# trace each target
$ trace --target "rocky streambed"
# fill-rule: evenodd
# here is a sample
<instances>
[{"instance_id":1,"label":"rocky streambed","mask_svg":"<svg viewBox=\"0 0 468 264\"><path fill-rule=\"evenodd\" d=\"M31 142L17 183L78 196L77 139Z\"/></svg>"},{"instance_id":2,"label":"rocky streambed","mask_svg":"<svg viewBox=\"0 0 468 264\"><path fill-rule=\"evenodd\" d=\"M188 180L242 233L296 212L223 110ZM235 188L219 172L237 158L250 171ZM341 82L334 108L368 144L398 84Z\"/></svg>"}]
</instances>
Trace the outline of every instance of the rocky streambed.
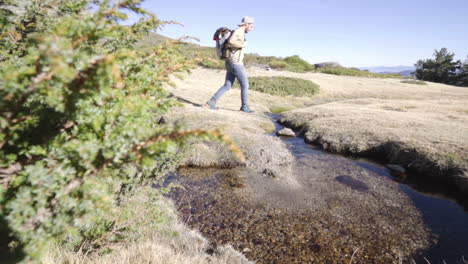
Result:
<instances>
[{"instance_id":1,"label":"rocky streambed","mask_svg":"<svg viewBox=\"0 0 468 264\"><path fill-rule=\"evenodd\" d=\"M468 253L468 229L462 222L468 223L468 217L461 207L452 202L438 199L419 193L393 179L388 170L381 166L325 153L311 145L305 144L302 138L283 138L294 158L289 177L277 177L266 170L260 172L247 166L228 169L216 168L182 168L171 177L171 181L184 187L184 189L175 189L170 194L186 223L199 231L212 241L210 253L215 254L217 245L228 243L258 263L416 263L430 259L431 263L462 261L463 254ZM429 222L434 218L440 218L445 216L446 222L440 220ZM456 243L447 243L454 238Z\"/></svg>"}]
</instances>

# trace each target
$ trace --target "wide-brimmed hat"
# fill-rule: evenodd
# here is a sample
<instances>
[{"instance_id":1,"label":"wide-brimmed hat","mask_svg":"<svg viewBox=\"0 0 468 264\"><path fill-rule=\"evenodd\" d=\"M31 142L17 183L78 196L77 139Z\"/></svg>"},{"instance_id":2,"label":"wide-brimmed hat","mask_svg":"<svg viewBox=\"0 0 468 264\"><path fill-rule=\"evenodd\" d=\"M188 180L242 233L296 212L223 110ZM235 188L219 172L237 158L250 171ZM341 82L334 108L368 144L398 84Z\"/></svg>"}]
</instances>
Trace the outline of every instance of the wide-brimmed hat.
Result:
<instances>
[{"instance_id":1,"label":"wide-brimmed hat","mask_svg":"<svg viewBox=\"0 0 468 264\"><path fill-rule=\"evenodd\" d=\"M242 18L240 25L239 23L238 26L242 26L246 24L253 24L255 22L254 18L248 16L244 16L246 17Z\"/></svg>"}]
</instances>

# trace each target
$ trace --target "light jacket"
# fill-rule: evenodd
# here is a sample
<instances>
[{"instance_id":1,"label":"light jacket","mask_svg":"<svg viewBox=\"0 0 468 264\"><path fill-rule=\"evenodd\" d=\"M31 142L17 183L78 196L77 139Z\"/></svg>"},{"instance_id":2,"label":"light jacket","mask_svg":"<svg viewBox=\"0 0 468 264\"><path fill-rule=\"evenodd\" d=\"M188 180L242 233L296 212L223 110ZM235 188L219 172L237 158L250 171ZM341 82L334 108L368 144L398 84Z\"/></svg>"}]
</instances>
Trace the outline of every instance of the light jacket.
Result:
<instances>
[{"instance_id":1,"label":"light jacket","mask_svg":"<svg viewBox=\"0 0 468 264\"><path fill-rule=\"evenodd\" d=\"M245 39L245 32L244 28L237 28L233 33L232 37L229 39L229 43L233 48L231 55L229 59L230 62L236 64L243 64L243 60L245 51L245 47L247 46L247 43Z\"/></svg>"}]
</instances>

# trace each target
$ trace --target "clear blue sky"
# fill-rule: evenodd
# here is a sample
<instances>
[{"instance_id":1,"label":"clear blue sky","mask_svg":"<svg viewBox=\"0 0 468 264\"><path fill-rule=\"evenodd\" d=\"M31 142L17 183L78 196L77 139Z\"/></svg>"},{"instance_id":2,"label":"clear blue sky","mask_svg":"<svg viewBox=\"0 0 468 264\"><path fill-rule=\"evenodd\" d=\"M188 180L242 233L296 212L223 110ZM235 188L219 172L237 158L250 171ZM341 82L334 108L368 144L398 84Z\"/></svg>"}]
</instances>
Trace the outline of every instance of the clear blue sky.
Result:
<instances>
[{"instance_id":1,"label":"clear blue sky","mask_svg":"<svg viewBox=\"0 0 468 264\"><path fill-rule=\"evenodd\" d=\"M326 1L312 0L238 0L234 1L196 0L147 0L141 5L163 20L176 20L185 26L170 25L158 32L169 37L176 38L187 35L198 37L202 46L214 46L212 36L217 27L224 26L235 28L243 16L253 16L256 20L255 29L247 35L249 45L247 52L268 56L285 56L298 55L312 63L327 61L336 61L347 67L413 65L417 60L431 57L435 49L446 47L450 52L454 52L457 59L466 60L468 53L468 0L395 0L391 1L371 0L330 0Z\"/></svg>"}]
</instances>

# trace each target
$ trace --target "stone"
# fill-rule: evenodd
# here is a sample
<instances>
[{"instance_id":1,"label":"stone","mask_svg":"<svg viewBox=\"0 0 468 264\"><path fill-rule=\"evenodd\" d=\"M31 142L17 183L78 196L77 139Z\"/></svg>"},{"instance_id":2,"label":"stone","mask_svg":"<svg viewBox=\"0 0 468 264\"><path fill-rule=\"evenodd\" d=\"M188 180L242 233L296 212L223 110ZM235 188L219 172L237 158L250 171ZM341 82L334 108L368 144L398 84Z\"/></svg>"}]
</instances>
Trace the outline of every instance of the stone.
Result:
<instances>
[{"instance_id":1,"label":"stone","mask_svg":"<svg viewBox=\"0 0 468 264\"><path fill-rule=\"evenodd\" d=\"M267 169L264 169L262 173L263 173L263 175L273 178L276 178L276 174L270 169L266 168Z\"/></svg>"},{"instance_id":2,"label":"stone","mask_svg":"<svg viewBox=\"0 0 468 264\"><path fill-rule=\"evenodd\" d=\"M279 136L283 136L294 137L296 136L294 132L294 131L289 128L284 128L282 129L276 133Z\"/></svg>"},{"instance_id":3,"label":"stone","mask_svg":"<svg viewBox=\"0 0 468 264\"><path fill-rule=\"evenodd\" d=\"M219 252L218 247L216 242L212 241L208 246L205 252L210 255L212 256L215 255L219 255Z\"/></svg>"},{"instance_id":4,"label":"stone","mask_svg":"<svg viewBox=\"0 0 468 264\"><path fill-rule=\"evenodd\" d=\"M329 148L329 144L327 143L322 143L322 148L323 150L327 150Z\"/></svg>"},{"instance_id":5,"label":"stone","mask_svg":"<svg viewBox=\"0 0 468 264\"><path fill-rule=\"evenodd\" d=\"M394 164L387 164L386 167L387 168L391 171L391 174L397 177L406 177L405 172L407 171L402 166Z\"/></svg>"},{"instance_id":6,"label":"stone","mask_svg":"<svg viewBox=\"0 0 468 264\"><path fill-rule=\"evenodd\" d=\"M163 116L161 117L160 118L157 123L160 124L167 124L168 122L167 117Z\"/></svg>"},{"instance_id":7,"label":"stone","mask_svg":"<svg viewBox=\"0 0 468 264\"><path fill-rule=\"evenodd\" d=\"M317 68L330 67L342 67L339 63L335 62L324 62L315 64L313 65Z\"/></svg>"}]
</instances>

